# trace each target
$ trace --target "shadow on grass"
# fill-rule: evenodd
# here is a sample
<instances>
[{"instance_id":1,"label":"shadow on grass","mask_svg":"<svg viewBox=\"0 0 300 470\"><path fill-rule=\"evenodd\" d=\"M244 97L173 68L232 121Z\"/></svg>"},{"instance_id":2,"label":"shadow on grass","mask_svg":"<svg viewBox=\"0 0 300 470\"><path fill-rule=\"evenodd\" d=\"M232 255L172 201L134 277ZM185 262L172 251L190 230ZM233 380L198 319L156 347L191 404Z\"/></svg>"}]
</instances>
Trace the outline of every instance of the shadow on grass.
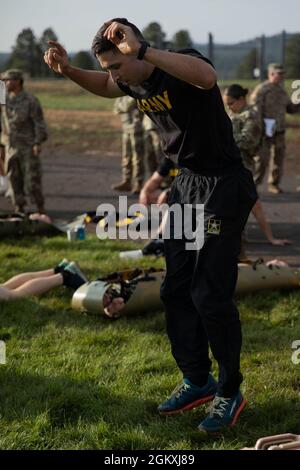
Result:
<instances>
[{"instance_id":1,"label":"shadow on grass","mask_svg":"<svg viewBox=\"0 0 300 470\"><path fill-rule=\"evenodd\" d=\"M65 376L59 376L53 377L23 373L18 371L7 371L3 370L1 374L0 409L1 417L7 421L24 420L46 413L52 427L63 427L69 424L75 424L79 421L92 424L104 419L109 422L121 425L128 421L130 410L136 410L132 415L133 422L143 421L143 415L155 409L155 405L151 400L147 401L136 398L127 398L119 394L114 394L108 387L96 385L86 380L74 380ZM122 411L126 410L127 419L122 422Z\"/></svg>"},{"instance_id":2,"label":"shadow on grass","mask_svg":"<svg viewBox=\"0 0 300 470\"><path fill-rule=\"evenodd\" d=\"M87 434L89 441L85 443L85 448L130 449L175 449L178 443L179 449L192 448L196 449L207 443L207 438L203 438L197 430L197 424L205 415L205 410L197 411L197 417L194 413L172 418L164 418L157 415L156 409L157 403L150 399L147 400L114 392L109 387L99 386L87 381L73 380L62 376L52 377L16 372L4 371L1 375L0 406L1 419L4 426L2 430L6 433L10 425L20 430L20 438L16 432L14 448L22 448L22 432L26 434L26 438L30 443L30 448L38 449L42 447L59 448L64 446L66 441L69 448L78 445L78 434L84 442L83 433ZM71 428L73 432L73 439L68 441ZM67 440L63 443L64 435L65 431Z\"/></svg>"},{"instance_id":3,"label":"shadow on grass","mask_svg":"<svg viewBox=\"0 0 300 470\"><path fill-rule=\"evenodd\" d=\"M270 400L267 396L263 403L254 403L246 407L239 422L239 426L232 431L239 437L247 438L248 444L249 445L253 446L260 437L286 433L291 433L300 434L300 426L299 422L300 406L299 400L294 398L277 397L273 396Z\"/></svg>"},{"instance_id":4,"label":"shadow on grass","mask_svg":"<svg viewBox=\"0 0 300 470\"><path fill-rule=\"evenodd\" d=\"M62 376L56 377L51 377L7 371L1 374L0 407L0 413L2 421L7 426L14 426L18 423L19 429L26 433L27 439L31 442L30 446L36 449L46 446L58 448L65 446L63 441L57 443L58 435L62 440L66 431L66 440L71 428L75 436L83 432L88 433L89 443L85 443L86 448L101 448L116 449L159 449L168 448L172 443L180 440L189 442L189 446L201 439L190 424L190 416L180 417L176 420L166 420L158 416L156 410L157 403L137 397L128 397L121 393L113 393L109 387L100 386L84 381L73 380ZM19 439L16 434L18 448L22 447L21 434ZM73 446L79 445L74 436ZM37 426L39 437L34 438ZM72 444L72 440L68 442L69 449ZM101 431L96 431L96 424Z\"/></svg>"},{"instance_id":5,"label":"shadow on grass","mask_svg":"<svg viewBox=\"0 0 300 470\"><path fill-rule=\"evenodd\" d=\"M3 370L1 371L0 412L3 426L19 426L30 435L31 431L30 426L34 426L33 436L38 425L40 438L34 438L33 449L46 444L58 448L66 445L70 448L78 446L78 438L84 442L85 448L130 449L239 449L246 446L253 446L260 437L288 432L300 434L299 421L300 405L297 399L279 398L265 398L263 402L248 405L234 428L225 431L219 436L208 436L200 434L197 427L207 414L207 407L201 407L191 412L174 417L159 417L156 411L157 403L150 399L142 399L136 395L127 396L121 391L116 392L112 385L99 385L87 380L76 380L63 376L50 377ZM64 435L66 429L66 443L59 441ZM74 440L70 439L70 429L72 429ZM87 435L89 440L85 441L83 435Z\"/></svg>"}]
</instances>

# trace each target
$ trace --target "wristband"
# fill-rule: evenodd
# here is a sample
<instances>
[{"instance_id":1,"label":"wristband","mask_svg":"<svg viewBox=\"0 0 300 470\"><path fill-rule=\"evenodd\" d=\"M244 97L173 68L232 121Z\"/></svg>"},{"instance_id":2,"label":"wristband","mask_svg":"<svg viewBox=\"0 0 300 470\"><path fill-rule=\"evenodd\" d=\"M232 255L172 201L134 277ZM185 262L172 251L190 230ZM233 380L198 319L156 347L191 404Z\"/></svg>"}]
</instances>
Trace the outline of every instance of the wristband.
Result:
<instances>
[{"instance_id":1,"label":"wristband","mask_svg":"<svg viewBox=\"0 0 300 470\"><path fill-rule=\"evenodd\" d=\"M137 55L137 59L139 60L143 60L144 57L147 49L149 45L149 43L145 41L140 41L140 43L141 45Z\"/></svg>"}]
</instances>

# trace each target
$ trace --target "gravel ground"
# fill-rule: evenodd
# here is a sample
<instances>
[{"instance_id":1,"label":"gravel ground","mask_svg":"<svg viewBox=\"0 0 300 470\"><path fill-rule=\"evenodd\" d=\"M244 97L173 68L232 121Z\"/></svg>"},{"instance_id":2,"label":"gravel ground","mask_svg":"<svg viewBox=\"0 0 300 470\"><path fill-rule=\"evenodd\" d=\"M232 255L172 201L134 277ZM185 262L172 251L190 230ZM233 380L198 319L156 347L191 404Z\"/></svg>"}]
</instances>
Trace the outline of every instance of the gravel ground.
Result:
<instances>
[{"instance_id":1,"label":"gravel ground","mask_svg":"<svg viewBox=\"0 0 300 470\"><path fill-rule=\"evenodd\" d=\"M96 210L97 206L102 202L118 204L118 194L111 189L111 185L120 180L120 156L112 152L105 154L95 151L76 154L60 150L54 152L46 148L42 156L44 176L44 190L47 212L50 216L62 218L70 218L87 210ZM285 175L283 179L282 186L284 193L280 195L269 194L264 186L260 194L263 204L275 236L279 238L288 238L294 243L290 246L276 247L272 246L265 241L255 221L251 215L247 228L247 252L251 259L262 258L266 260L277 258L283 259L290 264L300 266L300 193L296 193L296 188L299 183L299 177L300 169L296 168L291 162L287 161ZM11 210L12 206L9 201L0 197L0 210ZM130 196L130 202L137 202L136 197Z\"/></svg>"}]
</instances>

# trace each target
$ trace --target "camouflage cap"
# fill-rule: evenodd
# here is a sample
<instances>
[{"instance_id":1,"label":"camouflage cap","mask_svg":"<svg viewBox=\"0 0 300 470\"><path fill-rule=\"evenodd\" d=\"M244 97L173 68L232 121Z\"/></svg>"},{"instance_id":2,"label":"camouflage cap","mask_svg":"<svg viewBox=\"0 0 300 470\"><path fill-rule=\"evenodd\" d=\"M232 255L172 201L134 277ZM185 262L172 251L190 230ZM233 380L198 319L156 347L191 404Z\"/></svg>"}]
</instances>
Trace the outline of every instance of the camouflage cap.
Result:
<instances>
[{"instance_id":1,"label":"camouflage cap","mask_svg":"<svg viewBox=\"0 0 300 470\"><path fill-rule=\"evenodd\" d=\"M2 80L12 80L10 79L17 80L24 80L23 72L21 70L17 69L9 69L2 74L1 77Z\"/></svg>"},{"instance_id":2,"label":"camouflage cap","mask_svg":"<svg viewBox=\"0 0 300 470\"><path fill-rule=\"evenodd\" d=\"M272 63L268 65L268 70L269 72L273 72L284 73L284 68L282 64L276 63Z\"/></svg>"}]
</instances>

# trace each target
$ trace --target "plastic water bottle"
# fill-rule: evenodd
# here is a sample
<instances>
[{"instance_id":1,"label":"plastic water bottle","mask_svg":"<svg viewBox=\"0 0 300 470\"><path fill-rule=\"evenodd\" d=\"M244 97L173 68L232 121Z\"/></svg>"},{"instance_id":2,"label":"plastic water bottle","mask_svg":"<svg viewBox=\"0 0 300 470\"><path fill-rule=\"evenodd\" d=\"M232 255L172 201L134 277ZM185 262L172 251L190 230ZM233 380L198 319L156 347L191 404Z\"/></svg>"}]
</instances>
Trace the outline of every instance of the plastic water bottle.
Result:
<instances>
[{"instance_id":1,"label":"plastic water bottle","mask_svg":"<svg viewBox=\"0 0 300 470\"><path fill-rule=\"evenodd\" d=\"M86 237L85 228L83 225L79 225L75 227L76 233L76 239L79 240L85 240Z\"/></svg>"},{"instance_id":2,"label":"plastic water bottle","mask_svg":"<svg viewBox=\"0 0 300 470\"><path fill-rule=\"evenodd\" d=\"M72 242L75 241L76 241L77 237L77 232L73 229L68 229L67 231L67 235L68 241Z\"/></svg>"},{"instance_id":3,"label":"plastic water bottle","mask_svg":"<svg viewBox=\"0 0 300 470\"><path fill-rule=\"evenodd\" d=\"M137 250L125 251L119 253L119 257L122 259L138 259L143 258L143 253L141 249Z\"/></svg>"}]
</instances>

